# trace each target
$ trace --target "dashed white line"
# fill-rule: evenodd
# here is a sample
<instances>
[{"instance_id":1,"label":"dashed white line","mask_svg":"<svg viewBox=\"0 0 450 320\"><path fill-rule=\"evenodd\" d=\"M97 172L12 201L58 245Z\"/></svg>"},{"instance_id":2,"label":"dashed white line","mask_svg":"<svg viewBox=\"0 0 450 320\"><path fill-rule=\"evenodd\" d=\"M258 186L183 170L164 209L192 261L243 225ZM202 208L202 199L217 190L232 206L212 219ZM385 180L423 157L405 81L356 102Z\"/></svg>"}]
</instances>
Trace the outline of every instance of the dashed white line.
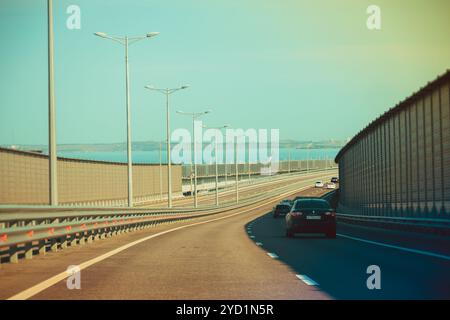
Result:
<instances>
[{"instance_id":1,"label":"dashed white line","mask_svg":"<svg viewBox=\"0 0 450 320\"><path fill-rule=\"evenodd\" d=\"M252 235L252 236L249 237L252 239L254 239L256 237Z\"/></svg>"},{"instance_id":2,"label":"dashed white line","mask_svg":"<svg viewBox=\"0 0 450 320\"><path fill-rule=\"evenodd\" d=\"M313 280L307 276L306 275L302 275L298 274L295 276L306 284L310 286L318 286L318 283Z\"/></svg>"},{"instance_id":3,"label":"dashed white line","mask_svg":"<svg viewBox=\"0 0 450 320\"><path fill-rule=\"evenodd\" d=\"M420 250L408 248L403 247L374 241L364 239L350 236L342 234L337 234L337 236L350 239L353 240L367 243L371 244L390 248L404 251L423 255L439 258L447 260L450 260L450 256L448 256L431 252Z\"/></svg>"},{"instance_id":4,"label":"dashed white line","mask_svg":"<svg viewBox=\"0 0 450 320\"><path fill-rule=\"evenodd\" d=\"M254 243L258 246L262 246L264 245L260 242L259 242Z\"/></svg>"},{"instance_id":5,"label":"dashed white line","mask_svg":"<svg viewBox=\"0 0 450 320\"><path fill-rule=\"evenodd\" d=\"M272 258L274 259L278 259L279 257L274 253L272 253L268 252L267 255Z\"/></svg>"}]
</instances>

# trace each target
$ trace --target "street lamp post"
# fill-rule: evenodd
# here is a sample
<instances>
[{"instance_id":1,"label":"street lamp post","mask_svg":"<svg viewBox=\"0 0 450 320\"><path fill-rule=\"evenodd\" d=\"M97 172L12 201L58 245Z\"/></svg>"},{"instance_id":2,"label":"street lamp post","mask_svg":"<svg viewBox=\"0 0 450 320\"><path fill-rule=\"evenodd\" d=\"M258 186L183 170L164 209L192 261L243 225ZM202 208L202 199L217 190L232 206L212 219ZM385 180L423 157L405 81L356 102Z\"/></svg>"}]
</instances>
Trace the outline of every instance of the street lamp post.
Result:
<instances>
[{"instance_id":1,"label":"street lamp post","mask_svg":"<svg viewBox=\"0 0 450 320\"><path fill-rule=\"evenodd\" d=\"M224 164L224 168L225 184L225 188L227 188L228 184L228 175L226 156L225 159Z\"/></svg>"},{"instance_id":2,"label":"street lamp post","mask_svg":"<svg viewBox=\"0 0 450 320\"><path fill-rule=\"evenodd\" d=\"M251 175L251 165L250 160L249 158L248 167L248 182L250 185Z\"/></svg>"},{"instance_id":3,"label":"street lamp post","mask_svg":"<svg viewBox=\"0 0 450 320\"><path fill-rule=\"evenodd\" d=\"M127 121L127 147L128 185L128 206L131 207L133 206L133 197L132 174L132 158L131 135L131 115L130 96L129 73L129 66L128 51L129 45L144 39L153 37L159 34L158 32L153 32L149 33L144 36L130 37L127 36L123 37L110 36L105 33L101 32L96 32L95 35L100 37L114 41L124 45L125 49L125 62L126 84L126 99Z\"/></svg>"},{"instance_id":4,"label":"street lamp post","mask_svg":"<svg viewBox=\"0 0 450 320\"><path fill-rule=\"evenodd\" d=\"M239 176L238 169L239 171L238 162L238 157L237 152L238 154L238 145L236 142L235 159L235 178L236 182L235 185L236 199L236 203L239 203Z\"/></svg>"},{"instance_id":5,"label":"street lamp post","mask_svg":"<svg viewBox=\"0 0 450 320\"><path fill-rule=\"evenodd\" d=\"M216 138L214 142L215 164L215 194L216 206L219 206L218 185L218 162L217 153L218 155L217 146L217 142ZM223 125L225 126L216 127L212 127L204 126L202 127L212 129L219 130L224 129L228 127L228 125Z\"/></svg>"},{"instance_id":6,"label":"street lamp post","mask_svg":"<svg viewBox=\"0 0 450 320\"><path fill-rule=\"evenodd\" d=\"M56 110L55 104L54 85L54 45L52 0L48 0L47 4L48 8L48 96L49 110L48 108L49 116L48 120L49 122L49 143L48 147L49 157L49 199L50 205L58 205L57 178L57 161L56 138L56 118L55 114Z\"/></svg>"},{"instance_id":7,"label":"street lamp post","mask_svg":"<svg viewBox=\"0 0 450 320\"><path fill-rule=\"evenodd\" d=\"M171 156L170 151L171 153L170 138L170 113L169 96L173 93L177 91L185 89L189 87L187 85L176 88L169 89L169 88L162 89L149 85L148 84L145 88L163 93L166 97L166 132L167 148L167 152L168 184L168 207L171 208L172 206L172 183L171 160Z\"/></svg>"},{"instance_id":8,"label":"street lamp post","mask_svg":"<svg viewBox=\"0 0 450 320\"><path fill-rule=\"evenodd\" d=\"M177 111L178 114L192 117L193 142L194 150L193 160L194 164L194 207L197 208L198 206L198 199L197 192L198 194L197 185L197 165L196 150L196 146L195 125L195 119L196 119L203 115L207 114L211 112L210 110L206 110L208 111L198 112L189 112Z\"/></svg>"},{"instance_id":9,"label":"street lamp post","mask_svg":"<svg viewBox=\"0 0 450 320\"><path fill-rule=\"evenodd\" d=\"M288 172L290 175L291 171L291 150L289 147L288 152Z\"/></svg>"},{"instance_id":10,"label":"street lamp post","mask_svg":"<svg viewBox=\"0 0 450 320\"><path fill-rule=\"evenodd\" d=\"M310 145L308 145L307 152L307 171L309 174L310 166L310 162L309 164L310 160L309 162L310 158Z\"/></svg>"},{"instance_id":11,"label":"street lamp post","mask_svg":"<svg viewBox=\"0 0 450 320\"><path fill-rule=\"evenodd\" d=\"M161 202L162 200L162 166L162 143L160 140L159 145L159 181L160 197Z\"/></svg>"},{"instance_id":12,"label":"street lamp post","mask_svg":"<svg viewBox=\"0 0 450 320\"><path fill-rule=\"evenodd\" d=\"M307 152L307 161L306 159L307 163L306 161L307 165L307 173L309 173L309 163L310 153L310 149L312 145L312 143L310 143L306 146ZM297 147L295 148L297 149L301 149L303 148Z\"/></svg>"}]
</instances>

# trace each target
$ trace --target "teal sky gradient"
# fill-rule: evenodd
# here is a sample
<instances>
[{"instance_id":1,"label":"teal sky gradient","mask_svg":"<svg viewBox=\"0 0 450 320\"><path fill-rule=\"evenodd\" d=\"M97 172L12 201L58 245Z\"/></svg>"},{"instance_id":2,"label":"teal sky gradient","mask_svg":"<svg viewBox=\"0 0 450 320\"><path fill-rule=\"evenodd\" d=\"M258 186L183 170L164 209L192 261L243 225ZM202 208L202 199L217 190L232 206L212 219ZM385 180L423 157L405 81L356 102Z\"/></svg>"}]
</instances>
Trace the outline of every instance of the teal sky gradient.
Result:
<instances>
[{"instance_id":1,"label":"teal sky gradient","mask_svg":"<svg viewBox=\"0 0 450 320\"><path fill-rule=\"evenodd\" d=\"M191 85L190 89L174 93L172 100L172 128L185 127L190 129L189 119L175 114L175 110L198 111L212 108L213 113L204 117L205 123L211 126L226 124L242 128L279 128L281 139L315 140L348 138L355 134L373 119L430 81L450 67L450 1L442 0L363 0L315 1L285 0L281 1L231 0L224 1L186 0L63 0L54 2L55 28L55 64L58 143L97 143L122 142L126 140L125 115L124 48L117 43L93 36L97 30L113 35L141 35L151 31L160 31L159 37L140 42L130 47L131 90L133 141L164 139L165 130L164 95L144 89L145 85L152 84L158 87L174 87L185 84ZM46 0L0 0L0 144L47 144L47 55ZM366 7L372 3L381 7L382 31L371 31L366 28ZM81 30L66 29L66 9L71 3L81 7Z\"/></svg>"}]
</instances>

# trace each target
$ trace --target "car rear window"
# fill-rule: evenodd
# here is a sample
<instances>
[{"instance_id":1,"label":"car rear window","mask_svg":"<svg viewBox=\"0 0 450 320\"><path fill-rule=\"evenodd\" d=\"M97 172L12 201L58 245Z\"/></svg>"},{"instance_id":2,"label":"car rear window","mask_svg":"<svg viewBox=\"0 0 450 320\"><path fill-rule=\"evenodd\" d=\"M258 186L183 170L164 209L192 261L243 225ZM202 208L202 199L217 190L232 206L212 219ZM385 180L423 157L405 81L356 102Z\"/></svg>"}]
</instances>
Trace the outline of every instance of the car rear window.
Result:
<instances>
[{"instance_id":1,"label":"car rear window","mask_svg":"<svg viewBox=\"0 0 450 320\"><path fill-rule=\"evenodd\" d=\"M289 205L285 205L281 204L276 206L276 210L285 211L290 211L291 207Z\"/></svg>"},{"instance_id":2,"label":"car rear window","mask_svg":"<svg viewBox=\"0 0 450 320\"><path fill-rule=\"evenodd\" d=\"M317 199L306 199L304 200L297 200L295 204L295 209L329 209L330 207L329 203L325 200Z\"/></svg>"}]
</instances>

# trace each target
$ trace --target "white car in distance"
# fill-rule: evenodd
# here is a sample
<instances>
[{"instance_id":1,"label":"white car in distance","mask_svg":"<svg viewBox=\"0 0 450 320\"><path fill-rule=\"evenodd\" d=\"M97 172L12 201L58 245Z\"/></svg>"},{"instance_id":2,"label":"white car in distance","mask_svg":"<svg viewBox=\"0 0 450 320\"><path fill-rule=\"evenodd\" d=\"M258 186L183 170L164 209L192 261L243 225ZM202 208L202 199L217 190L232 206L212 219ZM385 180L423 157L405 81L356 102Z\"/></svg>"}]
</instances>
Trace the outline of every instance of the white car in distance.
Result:
<instances>
[{"instance_id":1,"label":"white car in distance","mask_svg":"<svg viewBox=\"0 0 450 320\"><path fill-rule=\"evenodd\" d=\"M323 188L324 186L323 182L321 181L316 181L315 183L315 187L318 188Z\"/></svg>"}]
</instances>

